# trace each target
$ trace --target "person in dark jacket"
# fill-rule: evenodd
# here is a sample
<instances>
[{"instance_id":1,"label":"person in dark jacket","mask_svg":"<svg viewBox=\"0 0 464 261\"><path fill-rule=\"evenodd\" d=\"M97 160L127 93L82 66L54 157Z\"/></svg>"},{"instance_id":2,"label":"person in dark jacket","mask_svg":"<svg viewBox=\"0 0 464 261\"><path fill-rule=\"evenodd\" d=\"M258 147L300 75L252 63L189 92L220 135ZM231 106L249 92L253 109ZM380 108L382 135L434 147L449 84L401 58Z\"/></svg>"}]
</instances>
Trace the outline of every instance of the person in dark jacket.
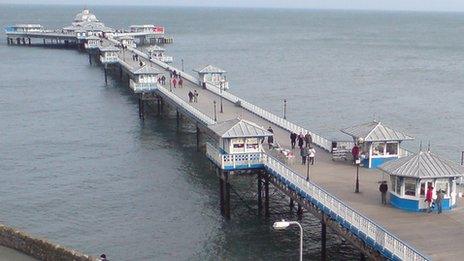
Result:
<instances>
[{"instance_id":1,"label":"person in dark jacket","mask_svg":"<svg viewBox=\"0 0 464 261\"><path fill-rule=\"evenodd\" d=\"M268 141L269 149L272 149L272 145L274 140L273 137L273 135L269 136L268 137ZM273 129L270 127L266 130L273 134Z\"/></svg>"},{"instance_id":2,"label":"person in dark jacket","mask_svg":"<svg viewBox=\"0 0 464 261\"><path fill-rule=\"evenodd\" d=\"M304 142L304 135L300 132L299 136L298 137L298 146L301 148L299 149L303 148Z\"/></svg>"},{"instance_id":3,"label":"person in dark jacket","mask_svg":"<svg viewBox=\"0 0 464 261\"><path fill-rule=\"evenodd\" d=\"M291 146L291 148L294 149L296 144L297 134L293 132L290 134Z\"/></svg>"},{"instance_id":4,"label":"person in dark jacket","mask_svg":"<svg viewBox=\"0 0 464 261\"><path fill-rule=\"evenodd\" d=\"M312 141L312 136L308 133L310 132L306 132L305 137L304 135L305 142L305 146L308 147L311 145Z\"/></svg>"},{"instance_id":5,"label":"person in dark jacket","mask_svg":"<svg viewBox=\"0 0 464 261\"><path fill-rule=\"evenodd\" d=\"M436 194L436 198L435 202L438 210L438 214L442 213L442 203L444 194L442 190L440 190L442 189L438 190Z\"/></svg>"},{"instance_id":6,"label":"person in dark jacket","mask_svg":"<svg viewBox=\"0 0 464 261\"><path fill-rule=\"evenodd\" d=\"M354 147L353 147L351 151L353 159L353 164L356 164L356 162L359 158L359 150L360 150L358 145L356 143Z\"/></svg>"},{"instance_id":7,"label":"person in dark jacket","mask_svg":"<svg viewBox=\"0 0 464 261\"><path fill-rule=\"evenodd\" d=\"M381 201L383 205L386 205L387 203L386 198L386 194L388 190L388 186L386 181L382 181L379 187L379 191L381 192Z\"/></svg>"}]
</instances>

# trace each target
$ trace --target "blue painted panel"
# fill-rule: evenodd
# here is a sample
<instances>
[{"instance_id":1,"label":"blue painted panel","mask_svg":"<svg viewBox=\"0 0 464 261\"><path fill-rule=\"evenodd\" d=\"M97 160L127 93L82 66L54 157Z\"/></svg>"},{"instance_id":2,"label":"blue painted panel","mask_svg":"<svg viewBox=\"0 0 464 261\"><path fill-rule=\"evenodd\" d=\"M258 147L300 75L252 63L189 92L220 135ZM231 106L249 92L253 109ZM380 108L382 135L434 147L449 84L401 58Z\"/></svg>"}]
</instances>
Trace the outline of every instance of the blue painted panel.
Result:
<instances>
[{"instance_id":1,"label":"blue painted panel","mask_svg":"<svg viewBox=\"0 0 464 261\"><path fill-rule=\"evenodd\" d=\"M377 168L382 164L388 161L395 159L397 159L397 157L389 157L385 158L372 158L371 161L371 168ZM368 167L368 163L367 165L364 166Z\"/></svg>"},{"instance_id":2,"label":"blue painted panel","mask_svg":"<svg viewBox=\"0 0 464 261\"><path fill-rule=\"evenodd\" d=\"M248 165L236 165L235 167L233 166L226 166L225 165L224 170L238 170L255 169L260 169L264 167L264 165L262 164L251 164L250 166Z\"/></svg>"},{"instance_id":3,"label":"blue painted panel","mask_svg":"<svg viewBox=\"0 0 464 261\"><path fill-rule=\"evenodd\" d=\"M420 211L419 206L419 200L414 200L401 198L391 193L390 194L390 204L397 208L409 211L413 211L416 212Z\"/></svg>"}]
</instances>

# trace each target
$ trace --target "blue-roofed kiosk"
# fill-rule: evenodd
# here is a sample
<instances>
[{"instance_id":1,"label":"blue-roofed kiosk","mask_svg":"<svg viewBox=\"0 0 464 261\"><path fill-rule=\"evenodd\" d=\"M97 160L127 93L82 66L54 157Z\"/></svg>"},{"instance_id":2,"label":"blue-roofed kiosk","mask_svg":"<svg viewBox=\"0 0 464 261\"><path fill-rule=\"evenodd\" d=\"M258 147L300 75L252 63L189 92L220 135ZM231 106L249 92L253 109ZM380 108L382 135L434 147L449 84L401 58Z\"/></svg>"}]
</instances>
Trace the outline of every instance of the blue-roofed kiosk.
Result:
<instances>
[{"instance_id":1,"label":"blue-roofed kiosk","mask_svg":"<svg viewBox=\"0 0 464 261\"><path fill-rule=\"evenodd\" d=\"M441 190L443 194L443 199L442 204L443 210L449 210L456 205L457 190L456 189L456 180L464 175L464 168L458 164L448 160L439 157L435 154L430 152L420 151L419 153L391 161L387 162L380 166L380 169L390 176L390 184L389 188L390 194L390 202L394 207L410 211L419 211L427 209L427 204L425 201L428 189L432 187L432 194L434 199L436 199L437 191Z\"/></svg>"},{"instance_id":2,"label":"blue-roofed kiosk","mask_svg":"<svg viewBox=\"0 0 464 261\"><path fill-rule=\"evenodd\" d=\"M273 135L273 134L252 122L238 118L218 123L209 127L218 136L217 145L207 144L207 156L219 166L223 169L228 170L238 170L258 168L263 168L262 160L263 152L262 143L265 138Z\"/></svg>"},{"instance_id":3,"label":"blue-roofed kiosk","mask_svg":"<svg viewBox=\"0 0 464 261\"><path fill-rule=\"evenodd\" d=\"M401 142L407 140L413 140L414 138L399 131L393 129L377 121L373 121L367 123L343 129L341 131L346 134L351 136L356 144L360 147L360 159L363 166L370 168L376 168L387 161L407 155L407 151L400 147Z\"/></svg>"}]
</instances>

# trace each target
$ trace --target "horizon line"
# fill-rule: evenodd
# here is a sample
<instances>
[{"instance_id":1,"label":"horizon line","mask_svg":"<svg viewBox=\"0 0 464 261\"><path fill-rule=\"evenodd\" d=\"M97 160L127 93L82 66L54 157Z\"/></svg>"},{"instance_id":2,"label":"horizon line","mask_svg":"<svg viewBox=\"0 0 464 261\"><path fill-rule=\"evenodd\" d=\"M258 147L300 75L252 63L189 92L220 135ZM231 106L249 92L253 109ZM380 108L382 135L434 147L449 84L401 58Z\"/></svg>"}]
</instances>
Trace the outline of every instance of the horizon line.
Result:
<instances>
[{"instance_id":1,"label":"horizon line","mask_svg":"<svg viewBox=\"0 0 464 261\"><path fill-rule=\"evenodd\" d=\"M25 6L62 6L99 7L151 7L174 8L195 8L238 9L266 9L277 10L299 10L328 11L358 11L401 12L435 13L463 13L464 10L432 10L404 9L391 9L369 8L333 8L329 7L325 8L317 7L294 7L274 6L270 7L258 6L227 6L205 5L180 5L136 4L88 4L66 3L36 3L32 4L26 3L0 3L0 5Z\"/></svg>"}]
</instances>

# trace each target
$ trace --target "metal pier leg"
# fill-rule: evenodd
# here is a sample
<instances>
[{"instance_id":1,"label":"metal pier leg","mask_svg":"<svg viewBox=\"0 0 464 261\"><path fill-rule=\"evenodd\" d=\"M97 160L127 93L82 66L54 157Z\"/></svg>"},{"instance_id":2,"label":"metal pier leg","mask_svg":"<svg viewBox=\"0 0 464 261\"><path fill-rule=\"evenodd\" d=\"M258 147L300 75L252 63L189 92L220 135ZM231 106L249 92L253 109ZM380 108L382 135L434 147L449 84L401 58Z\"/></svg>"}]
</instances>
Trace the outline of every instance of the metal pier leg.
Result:
<instances>
[{"instance_id":1,"label":"metal pier leg","mask_svg":"<svg viewBox=\"0 0 464 261\"><path fill-rule=\"evenodd\" d=\"M200 147L200 130L198 126L196 128L196 141L197 149L201 148Z\"/></svg>"},{"instance_id":2,"label":"metal pier leg","mask_svg":"<svg viewBox=\"0 0 464 261\"><path fill-rule=\"evenodd\" d=\"M366 257L365 257L364 253L360 253L360 261L366 261Z\"/></svg>"},{"instance_id":3,"label":"metal pier leg","mask_svg":"<svg viewBox=\"0 0 464 261\"><path fill-rule=\"evenodd\" d=\"M31 38L28 38L28 45L31 45Z\"/></svg>"},{"instance_id":4,"label":"metal pier leg","mask_svg":"<svg viewBox=\"0 0 464 261\"><path fill-rule=\"evenodd\" d=\"M120 79L124 78L123 77L123 73L122 68L123 67L119 66Z\"/></svg>"},{"instance_id":5,"label":"metal pier leg","mask_svg":"<svg viewBox=\"0 0 464 261\"><path fill-rule=\"evenodd\" d=\"M298 203L298 206L297 213L300 217L303 213L302 207L300 203Z\"/></svg>"},{"instance_id":6,"label":"metal pier leg","mask_svg":"<svg viewBox=\"0 0 464 261\"><path fill-rule=\"evenodd\" d=\"M105 63L104 70L105 84L106 86L107 84L107 66Z\"/></svg>"},{"instance_id":7,"label":"metal pier leg","mask_svg":"<svg viewBox=\"0 0 464 261\"><path fill-rule=\"evenodd\" d=\"M258 199L258 215L261 215L262 211L262 178L261 171L259 171L258 174L258 195L257 193Z\"/></svg>"},{"instance_id":8,"label":"metal pier leg","mask_svg":"<svg viewBox=\"0 0 464 261\"><path fill-rule=\"evenodd\" d=\"M92 62L91 55L89 52L89 64L92 65Z\"/></svg>"},{"instance_id":9,"label":"metal pier leg","mask_svg":"<svg viewBox=\"0 0 464 261\"><path fill-rule=\"evenodd\" d=\"M266 175L264 184L265 188L265 207L264 205L265 212L265 216L267 219L270 215L269 210L269 179Z\"/></svg>"},{"instance_id":10,"label":"metal pier leg","mask_svg":"<svg viewBox=\"0 0 464 261\"><path fill-rule=\"evenodd\" d=\"M225 213L224 200L224 182L222 176L222 171L219 167L217 170L219 178L220 200L220 208L221 214L223 217Z\"/></svg>"},{"instance_id":11,"label":"metal pier leg","mask_svg":"<svg viewBox=\"0 0 464 261\"><path fill-rule=\"evenodd\" d=\"M158 115L162 114L161 113L161 102L159 97L157 100L157 107Z\"/></svg>"},{"instance_id":12,"label":"metal pier leg","mask_svg":"<svg viewBox=\"0 0 464 261\"><path fill-rule=\"evenodd\" d=\"M321 223L321 261L325 261L326 259L326 224L323 216Z\"/></svg>"},{"instance_id":13,"label":"metal pier leg","mask_svg":"<svg viewBox=\"0 0 464 261\"><path fill-rule=\"evenodd\" d=\"M180 117L178 109L176 109L176 119L177 127L179 127L180 119Z\"/></svg>"},{"instance_id":14,"label":"metal pier leg","mask_svg":"<svg viewBox=\"0 0 464 261\"><path fill-rule=\"evenodd\" d=\"M140 97L138 100L138 105L139 119L142 119L142 100Z\"/></svg>"},{"instance_id":15,"label":"metal pier leg","mask_svg":"<svg viewBox=\"0 0 464 261\"><path fill-rule=\"evenodd\" d=\"M44 37L43 42L43 44L46 45L46 39Z\"/></svg>"},{"instance_id":16,"label":"metal pier leg","mask_svg":"<svg viewBox=\"0 0 464 261\"><path fill-rule=\"evenodd\" d=\"M224 198L225 204L225 208L224 212L225 216L226 219L230 219L231 215L230 210L230 184L228 179L229 173L230 172L225 171L224 174L225 192Z\"/></svg>"},{"instance_id":17,"label":"metal pier leg","mask_svg":"<svg viewBox=\"0 0 464 261\"><path fill-rule=\"evenodd\" d=\"M294 203L293 198L290 198L290 200L289 207L291 212L292 212L294 207Z\"/></svg>"}]
</instances>

